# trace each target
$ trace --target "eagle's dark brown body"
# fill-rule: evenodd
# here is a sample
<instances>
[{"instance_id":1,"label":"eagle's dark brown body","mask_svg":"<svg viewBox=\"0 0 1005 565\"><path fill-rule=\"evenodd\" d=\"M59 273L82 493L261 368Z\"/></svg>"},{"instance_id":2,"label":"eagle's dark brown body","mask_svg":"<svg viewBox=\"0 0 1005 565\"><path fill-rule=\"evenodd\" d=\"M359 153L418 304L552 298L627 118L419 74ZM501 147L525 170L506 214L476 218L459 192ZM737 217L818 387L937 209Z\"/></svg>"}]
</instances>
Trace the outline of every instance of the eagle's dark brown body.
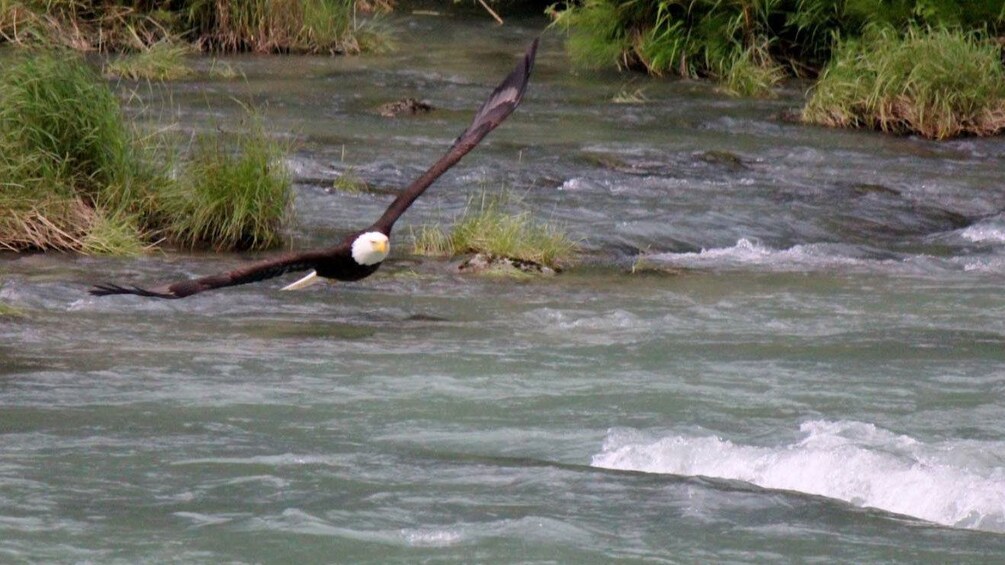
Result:
<instances>
[{"instance_id":1,"label":"eagle's dark brown body","mask_svg":"<svg viewBox=\"0 0 1005 565\"><path fill-rule=\"evenodd\" d=\"M250 264L226 272L149 288L111 284L100 284L91 289L91 294L99 296L118 294L129 294L159 298L182 298L213 289L251 283L280 276L290 272L314 270L318 276L341 281L355 281L365 278L377 270L381 263L366 265L356 262L352 254L352 243L365 232L378 232L389 237L396 221L431 184L469 152L491 131L510 115L520 102L526 89L539 41L535 39L517 66L490 95L477 112L471 124L457 139L447 152L422 175L398 195L379 219L367 228L350 234L335 246L311 251L290 253Z\"/></svg>"}]
</instances>

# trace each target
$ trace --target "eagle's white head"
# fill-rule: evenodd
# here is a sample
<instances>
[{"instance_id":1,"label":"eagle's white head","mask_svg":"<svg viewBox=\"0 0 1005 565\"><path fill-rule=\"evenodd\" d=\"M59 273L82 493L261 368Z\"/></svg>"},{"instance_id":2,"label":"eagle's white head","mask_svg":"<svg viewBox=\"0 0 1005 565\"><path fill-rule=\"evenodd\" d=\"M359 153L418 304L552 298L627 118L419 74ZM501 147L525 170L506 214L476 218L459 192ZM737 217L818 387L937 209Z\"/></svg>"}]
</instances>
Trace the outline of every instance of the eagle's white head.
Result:
<instances>
[{"instance_id":1,"label":"eagle's white head","mask_svg":"<svg viewBox=\"0 0 1005 565\"><path fill-rule=\"evenodd\" d=\"M376 264L384 260L389 253L390 247L388 237L380 232L366 232L357 237L353 242L351 248L351 253L352 257L358 264L367 266Z\"/></svg>"}]
</instances>

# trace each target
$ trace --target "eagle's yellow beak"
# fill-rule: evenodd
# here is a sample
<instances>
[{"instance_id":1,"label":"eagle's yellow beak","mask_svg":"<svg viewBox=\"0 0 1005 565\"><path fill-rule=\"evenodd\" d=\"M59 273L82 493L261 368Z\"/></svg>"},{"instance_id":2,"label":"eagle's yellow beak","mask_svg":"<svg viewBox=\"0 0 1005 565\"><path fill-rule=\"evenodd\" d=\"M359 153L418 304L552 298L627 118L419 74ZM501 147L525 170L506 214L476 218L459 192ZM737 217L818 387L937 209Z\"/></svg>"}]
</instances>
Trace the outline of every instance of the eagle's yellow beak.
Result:
<instances>
[{"instance_id":1,"label":"eagle's yellow beak","mask_svg":"<svg viewBox=\"0 0 1005 565\"><path fill-rule=\"evenodd\" d=\"M374 243L374 249L385 255L389 253L389 240L382 240Z\"/></svg>"}]
</instances>

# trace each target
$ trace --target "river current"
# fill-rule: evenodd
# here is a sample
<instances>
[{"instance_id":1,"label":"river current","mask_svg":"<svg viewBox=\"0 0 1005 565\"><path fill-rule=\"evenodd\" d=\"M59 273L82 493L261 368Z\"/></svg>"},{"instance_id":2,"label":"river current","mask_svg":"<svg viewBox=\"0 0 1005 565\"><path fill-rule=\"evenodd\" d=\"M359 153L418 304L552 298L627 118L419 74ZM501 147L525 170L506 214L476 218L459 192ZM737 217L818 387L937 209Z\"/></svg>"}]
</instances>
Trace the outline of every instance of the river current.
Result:
<instances>
[{"instance_id":1,"label":"river current","mask_svg":"<svg viewBox=\"0 0 1005 565\"><path fill-rule=\"evenodd\" d=\"M506 123L427 192L399 222L388 263L369 280L282 293L283 279L173 301L87 296L88 285L105 281L146 284L230 268L258 254L158 253L127 259L59 255L0 255L0 300L23 310L24 318L0 318L0 562L608 562L618 559L676 562L854 561L985 562L1005 559L1005 140L967 139L942 143L793 124L780 117L803 102L805 85L793 84L768 101L733 99L703 83L570 70L558 33L546 33L525 102ZM399 48L391 54L354 57L233 57L243 79L185 81L151 93L139 84L132 102L186 132L227 128L247 101L260 108L271 132L295 141L288 163L298 191L290 244L298 249L325 244L379 216L396 191L436 159L466 125L474 109L547 22L539 19L506 22L402 14L391 21ZM566 230L584 246L579 264L555 277L516 279L459 274L456 261L411 255L411 231L425 225L449 225L475 197L508 192L512 208ZM438 108L429 115L388 120L372 109L411 95ZM356 193L332 191L333 179L346 172L367 181L372 190Z\"/></svg>"}]
</instances>

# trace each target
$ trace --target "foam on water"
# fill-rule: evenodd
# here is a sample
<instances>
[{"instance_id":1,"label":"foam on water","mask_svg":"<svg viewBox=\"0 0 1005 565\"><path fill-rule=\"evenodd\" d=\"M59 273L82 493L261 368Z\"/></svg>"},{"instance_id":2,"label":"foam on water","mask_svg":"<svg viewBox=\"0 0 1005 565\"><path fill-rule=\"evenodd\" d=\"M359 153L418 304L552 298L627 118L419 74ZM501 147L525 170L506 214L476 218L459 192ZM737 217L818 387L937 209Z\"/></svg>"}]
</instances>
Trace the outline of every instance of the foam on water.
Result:
<instances>
[{"instance_id":1,"label":"foam on water","mask_svg":"<svg viewBox=\"0 0 1005 565\"><path fill-rule=\"evenodd\" d=\"M821 243L796 245L783 249L776 249L765 245L755 239L740 238L734 246L704 249L699 252L654 254L645 258L656 263L664 262L678 267L701 268L761 268L772 271L812 271L836 269L843 271L894 273L912 275L921 275L940 272L968 271L998 273L1005 269L1005 262L997 255L967 255L959 257L938 257L926 255L917 255L876 258L850 245ZM975 226L960 233L961 237L984 243L997 243L999 236L1005 244L1005 227L1000 229L987 226Z\"/></svg>"},{"instance_id":2,"label":"foam on water","mask_svg":"<svg viewBox=\"0 0 1005 565\"><path fill-rule=\"evenodd\" d=\"M1005 443L967 440L925 443L904 435L898 435L866 423L843 421L807 421L799 427L803 438L790 444L767 447L737 444L714 436L673 436L651 439L633 430L611 430L601 452L593 457L592 465L605 468L691 476L703 476L744 481L766 488L790 490L839 499L861 507L870 507L911 516L948 526L1001 532L1005 530Z\"/></svg>"},{"instance_id":3,"label":"foam on water","mask_svg":"<svg viewBox=\"0 0 1005 565\"><path fill-rule=\"evenodd\" d=\"M864 264L864 260L844 253L843 247L830 244L816 244L796 245L790 248L781 250L768 247L754 239L740 238L735 245L729 247L704 249L696 253L672 253L653 255L651 259L671 262L676 265L692 267L757 265L766 265L777 268L821 268L831 266L843 266Z\"/></svg>"},{"instance_id":4,"label":"foam on water","mask_svg":"<svg viewBox=\"0 0 1005 565\"><path fill-rule=\"evenodd\" d=\"M995 218L979 222L960 231L959 234L962 238L970 242L992 244L1005 244L1005 217L999 216Z\"/></svg>"}]
</instances>

